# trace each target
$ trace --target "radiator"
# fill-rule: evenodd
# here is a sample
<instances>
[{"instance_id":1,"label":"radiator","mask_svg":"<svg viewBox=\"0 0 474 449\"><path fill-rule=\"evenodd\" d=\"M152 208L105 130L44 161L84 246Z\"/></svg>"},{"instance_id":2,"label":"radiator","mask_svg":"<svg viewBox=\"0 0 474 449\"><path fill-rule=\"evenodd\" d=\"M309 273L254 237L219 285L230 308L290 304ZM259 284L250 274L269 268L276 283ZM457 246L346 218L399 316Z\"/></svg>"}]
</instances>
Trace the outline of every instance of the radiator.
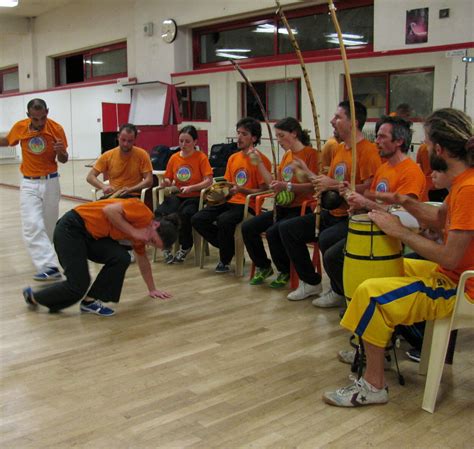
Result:
<instances>
[{"instance_id":1,"label":"radiator","mask_svg":"<svg viewBox=\"0 0 474 449\"><path fill-rule=\"evenodd\" d=\"M17 154L16 147L0 147L0 159L4 159L17 158Z\"/></svg>"}]
</instances>

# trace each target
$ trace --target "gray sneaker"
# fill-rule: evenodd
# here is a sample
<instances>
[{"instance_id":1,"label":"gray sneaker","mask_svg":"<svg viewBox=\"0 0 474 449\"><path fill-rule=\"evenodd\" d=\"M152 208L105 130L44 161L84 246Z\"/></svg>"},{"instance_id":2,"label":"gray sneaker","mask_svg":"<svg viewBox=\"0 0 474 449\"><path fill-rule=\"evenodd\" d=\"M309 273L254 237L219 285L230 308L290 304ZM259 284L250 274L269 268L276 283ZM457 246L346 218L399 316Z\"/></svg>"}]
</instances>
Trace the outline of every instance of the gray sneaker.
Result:
<instances>
[{"instance_id":1,"label":"gray sneaker","mask_svg":"<svg viewBox=\"0 0 474 449\"><path fill-rule=\"evenodd\" d=\"M226 273L230 272L230 266L223 263L224 262L219 261L215 269L215 272L218 273L223 274L221 273Z\"/></svg>"},{"instance_id":2,"label":"gray sneaker","mask_svg":"<svg viewBox=\"0 0 474 449\"><path fill-rule=\"evenodd\" d=\"M163 250L163 261L165 264L169 264L173 263L174 256L170 250Z\"/></svg>"},{"instance_id":3,"label":"gray sneaker","mask_svg":"<svg viewBox=\"0 0 474 449\"><path fill-rule=\"evenodd\" d=\"M324 393L322 399L328 404L341 407L352 407L363 406L373 404L384 404L388 402L388 388L387 386L381 389L377 389L366 382L364 378L360 378L351 385L344 387L332 392L328 392Z\"/></svg>"},{"instance_id":4,"label":"gray sneaker","mask_svg":"<svg viewBox=\"0 0 474 449\"><path fill-rule=\"evenodd\" d=\"M173 264L179 264L184 262L187 256L191 250L191 248L187 249L184 249L180 248L175 255L172 261Z\"/></svg>"}]
</instances>

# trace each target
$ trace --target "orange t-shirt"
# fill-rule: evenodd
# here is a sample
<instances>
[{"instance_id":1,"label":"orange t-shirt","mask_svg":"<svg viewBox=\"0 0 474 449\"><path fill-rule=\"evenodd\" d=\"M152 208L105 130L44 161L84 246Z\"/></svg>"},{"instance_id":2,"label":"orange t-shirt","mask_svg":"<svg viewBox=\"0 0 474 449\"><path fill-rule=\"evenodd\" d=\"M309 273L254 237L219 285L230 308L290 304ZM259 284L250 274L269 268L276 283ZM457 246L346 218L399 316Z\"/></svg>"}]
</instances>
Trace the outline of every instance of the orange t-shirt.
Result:
<instances>
[{"instance_id":1,"label":"orange t-shirt","mask_svg":"<svg viewBox=\"0 0 474 449\"><path fill-rule=\"evenodd\" d=\"M387 192L398 193L408 195L415 195L417 199L421 199L425 188L425 177L418 164L408 157L404 160L394 166L386 162L380 166L375 175L371 185L370 190L374 192Z\"/></svg>"},{"instance_id":2,"label":"orange t-shirt","mask_svg":"<svg viewBox=\"0 0 474 449\"><path fill-rule=\"evenodd\" d=\"M99 201L87 203L77 206L74 210L83 218L87 231L96 239L109 237L115 240L131 240L133 248L138 254L145 254L145 244L142 242L135 241L128 235L113 226L102 211L107 206L116 202L121 202L123 209L125 219L136 228L145 228L150 224L154 217L152 211L142 202L138 199L107 199Z\"/></svg>"},{"instance_id":3,"label":"orange t-shirt","mask_svg":"<svg viewBox=\"0 0 474 449\"><path fill-rule=\"evenodd\" d=\"M469 168L455 178L451 186L449 194L444 201L448 206L445 229L445 242L449 231L474 231L474 214L472 211L472 204L474 197L474 168ZM467 270L474 270L474 237L471 237L470 242L465 251L463 257L456 268L452 270L445 269L439 264L437 269L442 273L449 277L452 281L457 283L461 274ZM474 279L470 278L467 282L467 292L470 298L474 300Z\"/></svg>"},{"instance_id":4,"label":"orange t-shirt","mask_svg":"<svg viewBox=\"0 0 474 449\"><path fill-rule=\"evenodd\" d=\"M329 138L323 146L321 152L321 156L322 168L323 174L328 172L329 168L330 168L331 162L337 149L339 144L335 138Z\"/></svg>"},{"instance_id":5,"label":"orange t-shirt","mask_svg":"<svg viewBox=\"0 0 474 449\"><path fill-rule=\"evenodd\" d=\"M54 143L60 139L63 143L65 148L67 148L67 140L62 126L51 119L47 118L44 128L38 132L30 129L31 120L29 118L17 122L12 128L6 137L10 146L14 146L20 143L22 152L22 162L20 166L20 170L23 175L31 177L44 176L57 172L56 153L53 148Z\"/></svg>"},{"instance_id":6,"label":"orange t-shirt","mask_svg":"<svg viewBox=\"0 0 474 449\"><path fill-rule=\"evenodd\" d=\"M377 170L381 165L381 161L377 147L374 143L364 139L357 143L356 150L357 154L356 175L356 184L360 184L366 180L374 176ZM346 181L350 182L352 162L352 152L350 148L346 148L344 143L340 143L332 160L328 176L340 182ZM334 216L339 217L347 215L348 204L345 203L340 207L329 212Z\"/></svg>"},{"instance_id":7,"label":"orange t-shirt","mask_svg":"<svg viewBox=\"0 0 474 449\"><path fill-rule=\"evenodd\" d=\"M433 183L431 176L432 171L429 160L429 153L428 148L426 144L422 144L418 149L416 160L424 174L426 179L425 191L424 191L422 199L424 201L428 201L428 191L435 189Z\"/></svg>"},{"instance_id":8,"label":"orange t-shirt","mask_svg":"<svg viewBox=\"0 0 474 449\"><path fill-rule=\"evenodd\" d=\"M316 150L309 146L305 146L301 151L295 152L290 150L286 151L279 165L278 170L282 180L286 182L292 182L292 184L296 184L300 183L294 173L291 165L294 159L298 158L304 161L310 170L314 173L318 174L318 165L319 155ZM313 196L313 192L295 192L295 197L292 203L287 207L294 207L301 206L302 203L307 200L312 200Z\"/></svg>"},{"instance_id":9,"label":"orange t-shirt","mask_svg":"<svg viewBox=\"0 0 474 449\"><path fill-rule=\"evenodd\" d=\"M151 160L147 151L138 147L133 146L129 153L125 153L118 147L110 150L101 155L94 165L94 169L108 177L110 185L115 189L119 189L123 187L131 187L139 183L143 180L145 174L153 171Z\"/></svg>"},{"instance_id":10,"label":"orange t-shirt","mask_svg":"<svg viewBox=\"0 0 474 449\"><path fill-rule=\"evenodd\" d=\"M225 175L224 176L226 180L240 187L248 189L259 189L262 184L265 184L265 181L260 173L257 166L252 164L248 155L240 151L230 156L227 163ZM245 204L246 195L242 193L237 193L230 198L227 202L233 204ZM271 171L271 164L268 158L263 154L257 150L265 166L270 173ZM255 209L255 198L253 198L250 203L251 208Z\"/></svg>"},{"instance_id":11,"label":"orange t-shirt","mask_svg":"<svg viewBox=\"0 0 474 449\"><path fill-rule=\"evenodd\" d=\"M189 157L182 157L180 152L173 154L169 160L166 167L165 178L167 178L174 182L177 187L191 186L202 182L205 177L211 177L212 179L213 173L208 158L205 154L199 151L194 151ZM200 191L196 191L188 194L180 194L179 197L200 197Z\"/></svg>"}]
</instances>

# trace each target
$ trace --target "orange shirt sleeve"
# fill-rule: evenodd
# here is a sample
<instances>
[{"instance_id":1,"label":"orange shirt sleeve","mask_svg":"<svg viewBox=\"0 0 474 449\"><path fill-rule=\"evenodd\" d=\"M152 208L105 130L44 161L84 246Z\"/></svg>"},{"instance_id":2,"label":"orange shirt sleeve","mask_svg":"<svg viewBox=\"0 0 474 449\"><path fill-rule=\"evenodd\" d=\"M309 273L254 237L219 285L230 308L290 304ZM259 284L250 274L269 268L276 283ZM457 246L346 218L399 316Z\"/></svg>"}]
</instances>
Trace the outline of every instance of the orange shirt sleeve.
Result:
<instances>
[{"instance_id":1,"label":"orange shirt sleeve","mask_svg":"<svg viewBox=\"0 0 474 449\"><path fill-rule=\"evenodd\" d=\"M208 158L205 154L201 153L199 153L203 155L200 157L199 166L202 177L212 177L213 175L212 166L211 168L209 160Z\"/></svg>"}]
</instances>

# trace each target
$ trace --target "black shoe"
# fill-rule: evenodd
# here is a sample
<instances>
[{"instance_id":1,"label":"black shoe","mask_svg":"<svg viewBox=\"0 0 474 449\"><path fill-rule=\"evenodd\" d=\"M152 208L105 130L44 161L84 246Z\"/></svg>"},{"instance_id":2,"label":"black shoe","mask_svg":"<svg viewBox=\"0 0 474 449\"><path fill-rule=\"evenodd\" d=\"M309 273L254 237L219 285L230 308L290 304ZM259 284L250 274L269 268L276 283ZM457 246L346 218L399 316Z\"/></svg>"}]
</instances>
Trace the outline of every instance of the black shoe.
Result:
<instances>
[{"instance_id":1,"label":"black shoe","mask_svg":"<svg viewBox=\"0 0 474 449\"><path fill-rule=\"evenodd\" d=\"M26 305L27 303L28 308L33 309L31 310L37 309L38 305L34 302L33 297L33 292L31 288L29 287L27 287L23 289L23 295Z\"/></svg>"},{"instance_id":2,"label":"black shoe","mask_svg":"<svg viewBox=\"0 0 474 449\"><path fill-rule=\"evenodd\" d=\"M216 274L217 273L226 273L230 272L230 266L228 265L226 265L222 262L220 260L215 269Z\"/></svg>"}]
</instances>

